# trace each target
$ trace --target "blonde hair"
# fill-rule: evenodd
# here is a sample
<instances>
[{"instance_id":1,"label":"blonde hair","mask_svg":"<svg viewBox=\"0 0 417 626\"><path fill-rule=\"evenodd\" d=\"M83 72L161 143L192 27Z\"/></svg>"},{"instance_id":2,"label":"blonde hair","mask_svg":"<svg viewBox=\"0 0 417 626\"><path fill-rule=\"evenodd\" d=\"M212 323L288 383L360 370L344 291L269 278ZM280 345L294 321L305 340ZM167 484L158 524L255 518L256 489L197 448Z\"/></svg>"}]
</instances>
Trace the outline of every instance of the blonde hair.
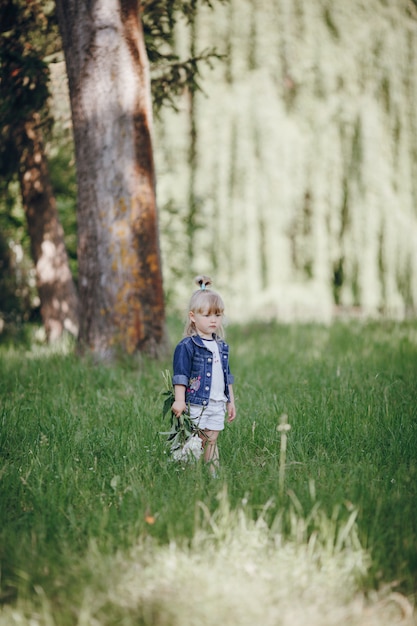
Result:
<instances>
[{"instance_id":1,"label":"blonde hair","mask_svg":"<svg viewBox=\"0 0 417 626\"><path fill-rule=\"evenodd\" d=\"M212 283L211 278L204 275L200 275L195 278L195 283L200 287L192 295L189 303L188 312L191 312L201 314L224 314L224 304L220 295L213 290L208 288ZM197 333L194 322L188 317L184 330L184 336L192 336L197 335ZM217 337L223 338L225 334L223 324L220 324L217 333Z\"/></svg>"}]
</instances>

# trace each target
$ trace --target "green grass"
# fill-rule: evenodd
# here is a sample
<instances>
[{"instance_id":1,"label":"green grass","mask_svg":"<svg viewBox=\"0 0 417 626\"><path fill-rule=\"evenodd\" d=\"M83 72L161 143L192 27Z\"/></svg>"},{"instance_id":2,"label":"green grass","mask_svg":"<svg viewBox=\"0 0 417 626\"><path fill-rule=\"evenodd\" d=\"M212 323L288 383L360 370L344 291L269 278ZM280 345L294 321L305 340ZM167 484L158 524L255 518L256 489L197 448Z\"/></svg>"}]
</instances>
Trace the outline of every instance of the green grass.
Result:
<instances>
[{"instance_id":1,"label":"green grass","mask_svg":"<svg viewBox=\"0 0 417 626\"><path fill-rule=\"evenodd\" d=\"M181 586L172 597L174 580L182 580L184 572L166 580L156 597L159 566L169 575L169 563L174 554L183 569L207 588L211 587L196 555L207 549L218 578L228 569L234 539L245 531L239 550L242 560L250 537L258 537L259 553L244 556L272 577L283 574L271 569L270 544L280 544L280 562L288 564L288 572L299 562L286 556L291 545L300 559L302 545L315 567L326 562L323 555L330 544L332 558L353 562L357 587L371 599L373 590L392 584L406 596L414 597L417 587L417 323L350 323L321 326L253 325L228 329L239 417L219 437L222 467L220 480L211 480L204 466L182 467L169 462L161 430L168 430L161 417L163 382L161 373L171 362L129 361L113 366L97 366L66 351L0 346L0 418L1 432L0 491L1 625L35 622L41 624L192 624L181 611ZM277 427L284 412L292 428L288 434L284 493L279 491L280 437ZM302 591L306 598L325 569L322 564ZM234 622L246 623L236 608L219 603ZM131 580L139 561L143 566L135 576L142 581L141 592L132 591ZM270 590L271 606L282 606L283 599ZM270 624L265 616L247 609L253 620ZM181 336L180 326L172 324L173 343ZM195 623L212 624L208 616L201 614ZM340 623L359 624L347 613ZM143 590L154 581L154 595ZM354 515L356 523L343 535ZM125 590L116 594L116 580ZM324 618L310 624L327 624ZM230 550L229 558L219 559Z\"/></svg>"}]
</instances>

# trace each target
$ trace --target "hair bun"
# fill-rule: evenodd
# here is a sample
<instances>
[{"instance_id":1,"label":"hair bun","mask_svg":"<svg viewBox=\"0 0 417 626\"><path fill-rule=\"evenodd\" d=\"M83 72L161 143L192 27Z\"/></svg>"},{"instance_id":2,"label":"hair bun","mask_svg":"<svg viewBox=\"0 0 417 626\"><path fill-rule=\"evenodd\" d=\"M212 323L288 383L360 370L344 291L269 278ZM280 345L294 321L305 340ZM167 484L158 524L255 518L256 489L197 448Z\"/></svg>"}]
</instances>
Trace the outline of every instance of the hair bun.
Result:
<instances>
[{"instance_id":1,"label":"hair bun","mask_svg":"<svg viewBox=\"0 0 417 626\"><path fill-rule=\"evenodd\" d=\"M204 289L212 284L212 282L211 278L205 275L200 275L195 278L195 283L201 288L199 289Z\"/></svg>"}]
</instances>

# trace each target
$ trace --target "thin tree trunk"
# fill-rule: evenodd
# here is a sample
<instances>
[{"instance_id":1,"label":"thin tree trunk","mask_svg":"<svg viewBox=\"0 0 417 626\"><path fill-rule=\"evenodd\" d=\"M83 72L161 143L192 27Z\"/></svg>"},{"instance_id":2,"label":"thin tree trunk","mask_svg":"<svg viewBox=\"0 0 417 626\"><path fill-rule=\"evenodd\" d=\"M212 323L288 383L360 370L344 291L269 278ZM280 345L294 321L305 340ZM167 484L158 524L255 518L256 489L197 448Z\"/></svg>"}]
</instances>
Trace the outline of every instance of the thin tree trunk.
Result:
<instances>
[{"instance_id":1,"label":"thin tree trunk","mask_svg":"<svg viewBox=\"0 0 417 626\"><path fill-rule=\"evenodd\" d=\"M198 164L197 141L197 116L196 107L195 88L192 84L188 90L189 112L189 141L188 154L189 174L188 197L188 214L186 222L187 226L187 242L189 263L193 265L195 253L194 247L195 243L195 233L198 227L198 204L196 190L196 175ZM190 57L195 59L196 53L197 25L197 5L194 5L189 17L190 29Z\"/></svg>"},{"instance_id":2,"label":"thin tree trunk","mask_svg":"<svg viewBox=\"0 0 417 626\"><path fill-rule=\"evenodd\" d=\"M20 154L19 165L19 179L23 204L26 216L31 245L31 251L36 271L36 281L41 307L41 314L48 341L52 342L61 337L65 330L76 336L78 332L78 298L68 262L63 230L59 220L55 199L52 192L42 138L39 128L39 116L36 114L24 123L19 132L18 142Z\"/></svg>"},{"instance_id":3,"label":"thin tree trunk","mask_svg":"<svg viewBox=\"0 0 417 626\"><path fill-rule=\"evenodd\" d=\"M143 351L154 355L165 351L166 343L164 306L155 191L155 178L151 134L152 119L147 59L137 0L98 0L89 7L75 0L57 0L58 13L65 51L73 120L78 182L78 235L79 285L81 308L80 349L89 349L100 358L110 357L117 351L128 352Z\"/></svg>"}]
</instances>

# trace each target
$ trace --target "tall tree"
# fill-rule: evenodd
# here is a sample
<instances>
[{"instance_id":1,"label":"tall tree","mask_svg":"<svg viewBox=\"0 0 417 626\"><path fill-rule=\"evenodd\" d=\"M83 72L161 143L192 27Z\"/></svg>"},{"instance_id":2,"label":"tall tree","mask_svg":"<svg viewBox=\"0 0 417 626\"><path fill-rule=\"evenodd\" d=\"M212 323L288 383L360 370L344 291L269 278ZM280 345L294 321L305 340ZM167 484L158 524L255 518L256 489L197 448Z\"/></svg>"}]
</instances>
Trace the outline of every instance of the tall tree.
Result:
<instances>
[{"instance_id":1,"label":"tall tree","mask_svg":"<svg viewBox=\"0 0 417 626\"><path fill-rule=\"evenodd\" d=\"M165 316L159 244L152 139L152 121L149 72L138 0L97 0L91 4L76 0L56 0L58 19L62 36L68 75L76 158L78 189L78 250L79 290L81 306L79 343L82 350L89 349L99 358L112 357L116 351L131 353L139 350L154 355L166 350Z\"/></svg>"},{"instance_id":2,"label":"tall tree","mask_svg":"<svg viewBox=\"0 0 417 626\"><path fill-rule=\"evenodd\" d=\"M0 117L0 173L6 181L11 180L17 173L30 237L32 256L36 272L36 280L41 306L41 314L48 340L52 341L62 336L64 329L75 335L78 331L78 301L74 283L71 274L64 242L64 238L50 181L43 140L42 127L45 120L39 113L47 111L48 86L49 74L47 65L42 58L46 53L51 36L48 19L40 2L23 3L18 0L6 0L0 7L1 40L0 49L0 78L1 94Z\"/></svg>"},{"instance_id":3,"label":"tall tree","mask_svg":"<svg viewBox=\"0 0 417 626\"><path fill-rule=\"evenodd\" d=\"M31 245L31 253L35 264L37 288L41 306L41 315L48 340L52 342L60 338L65 330L77 337L78 331L78 298L69 266L68 257L65 245L63 228L58 218L57 208L49 177L48 165L43 144L39 116L36 112L21 125L16 137L16 144L19 154L19 168L18 173L23 205L27 221Z\"/></svg>"}]
</instances>

